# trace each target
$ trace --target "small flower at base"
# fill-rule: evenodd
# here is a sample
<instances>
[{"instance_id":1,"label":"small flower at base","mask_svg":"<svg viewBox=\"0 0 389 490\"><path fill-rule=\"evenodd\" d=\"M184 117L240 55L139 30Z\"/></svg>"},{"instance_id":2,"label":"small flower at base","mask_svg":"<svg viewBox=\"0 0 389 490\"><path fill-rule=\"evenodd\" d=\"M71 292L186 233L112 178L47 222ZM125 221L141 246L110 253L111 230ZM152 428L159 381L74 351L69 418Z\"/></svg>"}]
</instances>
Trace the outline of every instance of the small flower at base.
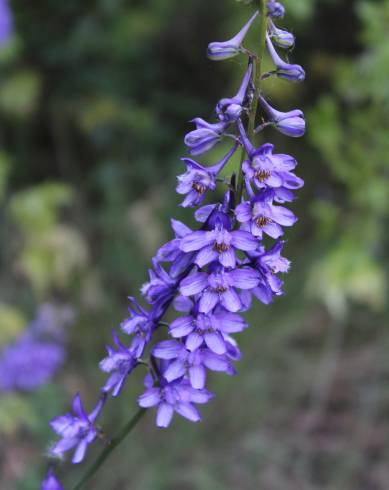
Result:
<instances>
[{"instance_id":1,"label":"small flower at base","mask_svg":"<svg viewBox=\"0 0 389 490\"><path fill-rule=\"evenodd\" d=\"M41 486L40 490L64 490L64 488L54 473L53 469L49 469L46 476L45 480L43 480Z\"/></svg>"},{"instance_id":2,"label":"small flower at base","mask_svg":"<svg viewBox=\"0 0 389 490\"><path fill-rule=\"evenodd\" d=\"M105 394L101 396L98 403L92 412L88 415L85 411L79 394L76 394L72 403L72 407L74 415L71 413L53 419L50 424L52 429L63 438L53 446L49 452L52 457L62 457L64 453L75 447L75 450L72 459L73 464L79 463L84 459L88 446L95 440L97 433L94 423L104 405L106 398Z\"/></svg>"}]
</instances>

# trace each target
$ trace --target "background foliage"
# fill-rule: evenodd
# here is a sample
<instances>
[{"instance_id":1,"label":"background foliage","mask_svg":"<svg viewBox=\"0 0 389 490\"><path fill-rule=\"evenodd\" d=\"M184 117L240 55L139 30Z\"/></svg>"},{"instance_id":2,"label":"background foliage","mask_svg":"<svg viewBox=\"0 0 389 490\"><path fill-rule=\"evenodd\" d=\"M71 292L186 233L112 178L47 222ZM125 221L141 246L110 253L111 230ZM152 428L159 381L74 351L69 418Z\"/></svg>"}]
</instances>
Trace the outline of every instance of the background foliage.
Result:
<instances>
[{"instance_id":1,"label":"background foliage","mask_svg":"<svg viewBox=\"0 0 389 490\"><path fill-rule=\"evenodd\" d=\"M208 41L228 38L249 15L249 7L231 0L212 2L204 0L85 0L13 2L17 34L0 54L0 238L0 344L5 345L17 337L41 301L58 300L72 304L78 312L76 324L69 330L68 362L55 382L32 394L0 395L0 488L35 490L44 471L42 454L52 438L46 421L66 408L73 392L79 390L91 404L104 377L96 369L112 330L126 315L126 296L134 294L145 279L148 264L159 243L169 238L169 216L189 220L190 213L176 207L180 199L174 194L175 176L182 170L183 136L189 127L187 121L197 115L208 117L218 98L234 93L243 69L239 61L218 64L207 61L204 55ZM306 185L294 207L301 220L288 236L287 253L294 265L286 281L286 295L270 307L257 306L250 315L251 328L243 335L239 378L212 377L212 386L218 397L204 412L204 422L197 427L178 420L168 432L155 430L149 415L93 483L93 489L208 490L246 489L287 490L385 490L388 482L389 424L387 267L388 263L389 45L389 0L285 0L288 13L284 26L292 26L299 42L291 57L306 67L309 78L304 85L291 87L281 81L268 83L268 96L285 108L303 107L308 114L308 133L303 140L289 142L282 136L266 133L282 152L295 154ZM102 424L112 433L132 414L141 379L133 378L121 397L107 411ZM63 475L65 483L77 478L77 468Z\"/></svg>"}]
</instances>

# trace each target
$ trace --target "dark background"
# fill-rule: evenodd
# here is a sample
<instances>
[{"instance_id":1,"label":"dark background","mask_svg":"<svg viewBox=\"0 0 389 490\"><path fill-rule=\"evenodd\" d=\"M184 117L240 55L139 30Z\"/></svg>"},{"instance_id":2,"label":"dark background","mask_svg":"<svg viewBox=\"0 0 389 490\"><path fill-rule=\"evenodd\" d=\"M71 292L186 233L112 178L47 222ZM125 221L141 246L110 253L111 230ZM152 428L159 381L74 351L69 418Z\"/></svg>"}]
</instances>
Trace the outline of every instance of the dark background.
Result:
<instances>
[{"instance_id":1,"label":"dark background","mask_svg":"<svg viewBox=\"0 0 389 490\"><path fill-rule=\"evenodd\" d=\"M59 300L75 307L78 319L69 330L67 363L53 382L32 394L14 393L0 397L0 487L5 490L35 490L45 470L43 455L54 436L46 424L52 417L67 410L73 393L80 390L89 408L93 404L105 377L97 368L113 328L126 317L126 296L134 294L146 279L148 265L157 248L170 237L169 217L191 222L192 212L178 207L180 199L174 192L176 175L182 172L183 138L194 116L209 118L218 99L234 94L244 71L243 59L214 64L204 57L208 41L231 38L250 15L252 7L230 0L132 0L12 1L16 32L8 46L0 52L0 185L1 215L0 344L5 345L18 336L41 302ZM307 81L300 86L269 80L265 90L276 106L284 110L302 108L309 126L305 138L292 141L269 130L264 136L277 145L278 152L294 154L299 162L298 173L307 182L293 208L300 220L287 235L286 255L294 262L285 284L286 295L267 307L257 304L247 317L252 327L239 337L244 355L236 378L212 375L209 386L218 396L203 411L204 421L195 426L177 418L167 432L156 429L149 413L134 433L112 457L89 487L94 489L201 490L387 490L389 479L389 355L387 288L388 273L389 35L389 1L289 0L283 25L297 35L297 45L290 58L306 67ZM135 411L135 398L141 391L141 375L134 374L119 399L109 403L100 422L110 435L117 431ZM95 447L81 468L65 468L60 478L69 486L98 453ZM255 31L249 37L249 45L255 50Z\"/></svg>"}]
</instances>

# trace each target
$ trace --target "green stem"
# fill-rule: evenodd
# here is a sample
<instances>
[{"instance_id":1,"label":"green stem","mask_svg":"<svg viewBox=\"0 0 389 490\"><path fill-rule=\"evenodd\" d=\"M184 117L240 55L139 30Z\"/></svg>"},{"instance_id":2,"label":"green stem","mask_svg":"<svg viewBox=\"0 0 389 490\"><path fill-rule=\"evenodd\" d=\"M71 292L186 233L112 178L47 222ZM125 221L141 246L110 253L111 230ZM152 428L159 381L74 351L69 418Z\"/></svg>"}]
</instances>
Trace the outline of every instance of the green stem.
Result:
<instances>
[{"instance_id":1,"label":"green stem","mask_svg":"<svg viewBox=\"0 0 389 490\"><path fill-rule=\"evenodd\" d=\"M262 64L265 48L267 24L267 17L268 7L267 9L268 0L259 0L259 7L261 15L260 34L260 40L258 54L254 61L253 71L254 89L254 95L249 111L249 117L247 129L248 138L252 139L254 135L255 121L258 108L259 97L261 88ZM242 166L245 156L245 151L242 147L242 152L238 175L236 204L240 203L243 191L243 179Z\"/></svg>"},{"instance_id":2,"label":"green stem","mask_svg":"<svg viewBox=\"0 0 389 490\"><path fill-rule=\"evenodd\" d=\"M73 488L73 490L80 490L90 479L94 475L109 456L114 449L119 445L132 430L137 424L144 415L146 413L146 409L140 408L136 413L123 428L116 437L112 439L109 445L103 450L94 463L86 472L79 482Z\"/></svg>"}]
</instances>

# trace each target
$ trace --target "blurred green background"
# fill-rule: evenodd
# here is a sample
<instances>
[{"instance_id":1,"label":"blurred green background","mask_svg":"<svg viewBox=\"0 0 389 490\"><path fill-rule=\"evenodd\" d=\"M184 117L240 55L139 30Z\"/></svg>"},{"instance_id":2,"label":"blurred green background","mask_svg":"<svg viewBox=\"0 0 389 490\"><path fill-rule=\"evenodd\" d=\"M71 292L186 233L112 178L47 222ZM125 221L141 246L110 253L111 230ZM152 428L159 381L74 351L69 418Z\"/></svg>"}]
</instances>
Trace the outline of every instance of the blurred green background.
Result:
<instances>
[{"instance_id":1,"label":"blurred green background","mask_svg":"<svg viewBox=\"0 0 389 490\"><path fill-rule=\"evenodd\" d=\"M178 208L180 198L174 192L176 174L182 173L183 137L193 116L209 118L218 99L235 93L244 69L243 59L214 64L204 57L207 42L230 38L250 15L250 7L232 0L82 0L13 2L16 32L12 40L0 54L0 239L0 345L12 342L43 301L59 300L75 306L78 322L69 330L68 361L55 381L33 394L3 395L0 399L0 489L35 490L44 472L44 452L54 437L46 422L67 410L71 396L79 389L88 406L93 404L105 376L96 368L114 327L126 317L126 300L146 280L148 264L159 245L170 238L169 217L191 222L191 211ZM388 281L389 143L389 0L285 0L287 15L281 24L296 33L297 45L290 57L307 68L307 81L301 85L290 85L280 80L268 81L265 90L280 109L303 108L309 125L305 138L291 141L270 131L264 135L276 144L279 152L295 154L299 162L298 172L307 182L293 206L300 219L287 236L286 254L294 263L285 285L286 295L267 307L257 304L249 314L250 329L238 337L244 354L237 378L212 375L209 387L218 395L203 411L204 421L195 426L177 418L167 432L154 428L152 413L146 416L131 437L117 450L88 488L131 490L387 490L389 486L389 344L387 287ZM135 397L142 390L139 372L132 377L119 400L110 402L100 422L112 435L135 411ZM61 477L67 489L98 453L94 447L82 468L65 469ZM255 47L254 33L248 41Z\"/></svg>"}]
</instances>

